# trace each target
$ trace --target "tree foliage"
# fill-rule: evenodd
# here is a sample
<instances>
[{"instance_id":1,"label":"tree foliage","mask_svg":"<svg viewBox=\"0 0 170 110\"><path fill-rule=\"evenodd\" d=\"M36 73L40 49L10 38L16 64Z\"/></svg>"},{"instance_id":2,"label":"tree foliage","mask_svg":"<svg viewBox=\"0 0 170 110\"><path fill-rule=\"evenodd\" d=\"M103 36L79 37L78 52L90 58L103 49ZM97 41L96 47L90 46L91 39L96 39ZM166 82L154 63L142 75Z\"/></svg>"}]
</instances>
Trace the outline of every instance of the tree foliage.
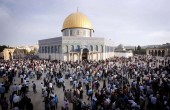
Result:
<instances>
[{"instance_id":1,"label":"tree foliage","mask_svg":"<svg viewBox=\"0 0 170 110\"><path fill-rule=\"evenodd\" d=\"M142 49L140 45L138 45L137 48L135 46L135 50L132 52L135 54L143 55L146 54L146 49Z\"/></svg>"},{"instance_id":2,"label":"tree foliage","mask_svg":"<svg viewBox=\"0 0 170 110\"><path fill-rule=\"evenodd\" d=\"M141 46L139 45L138 44L137 50L141 50Z\"/></svg>"},{"instance_id":3,"label":"tree foliage","mask_svg":"<svg viewBox=\"0 0 170 110\"><path fill-rule=\"evenodd\" d=\"M2 47L0 44L0 52L3 52L4 49L8 47L6 45L2 45Z\"/></svg>"}]
</instances>

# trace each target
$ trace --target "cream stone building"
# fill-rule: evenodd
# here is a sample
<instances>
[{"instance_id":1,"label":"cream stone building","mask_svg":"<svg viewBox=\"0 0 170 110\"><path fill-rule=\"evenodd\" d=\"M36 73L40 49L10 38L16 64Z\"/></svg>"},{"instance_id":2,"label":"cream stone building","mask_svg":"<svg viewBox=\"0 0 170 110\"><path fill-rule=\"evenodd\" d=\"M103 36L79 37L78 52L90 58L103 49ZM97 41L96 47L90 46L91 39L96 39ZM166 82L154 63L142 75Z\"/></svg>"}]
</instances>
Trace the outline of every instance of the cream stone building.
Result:
<instances>
[{"instance_id":1,"label":"cream stone building","mask_svg":"<svg viewBox=\"0 0 170 110\"><path fill-rule=\"evenodd\" d=\"M89 60L100 60L109 58L114 56L114 46L113 42L104 38L97 37L93 37L94 33L94 30L91 22L88 17L84 14L80 12L76 12L71 14L65 19L63 24L63 28L61 29L62 35L61 37L56 37L47 39L39 40L39 57L43 59L59 60L64 61L81 61L86 59Z\"/></svg>"},{"instance_id":2,"label":"cream stone building","mask_svg":"<svg viewBox=\"0 0 170 110\"><path fill-rule=\"evenodd\" d=\"M170 43L167 43L165 44L153 47L148 47L146 50L146 54L148 55L157 56L161 57L170 56Z\"/></svg>"},{"instance_id":3,"label":"cream stone building","mask_svg":"<svg viewBox=\"0 0 170 110\"><path fill-rule=\"evenodd\" d=\"M13 58L13 54L15 49L4 48L6 49L3 50L3 54L4 60L12 60Z\"/></svg>"}]
</instances>

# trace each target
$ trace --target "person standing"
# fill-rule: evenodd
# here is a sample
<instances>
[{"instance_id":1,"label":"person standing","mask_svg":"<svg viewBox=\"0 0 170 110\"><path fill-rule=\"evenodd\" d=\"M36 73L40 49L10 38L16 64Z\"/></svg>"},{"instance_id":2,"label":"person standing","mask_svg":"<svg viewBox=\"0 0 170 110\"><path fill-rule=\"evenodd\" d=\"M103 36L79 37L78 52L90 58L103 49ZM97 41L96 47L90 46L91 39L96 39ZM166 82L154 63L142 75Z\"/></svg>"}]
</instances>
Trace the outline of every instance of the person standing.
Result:
<instances>
[{"instance_id":1,"label":"person standing","mask_svg":"<svg viewBox=\"0 0 170 110\"><path fill-rule=\"evenodd\" d=\"M13 95L15 94L11 94L9 98L10 105L10 109L12 109L13 105Z\"/></svg>"},{"instance_id":2,"label":"person standing","mask_svg":"<svg viewBox=\"0 0 170 110\"><path fill-rule=\"evenodd\" d=\"M58 97L55 93L54 102L55 100L55 107L57 110L58 104Z\"/></svg>"},{"instance_id":3,"label":"person standing","mask_svg":"<svg viewBox=\"0 0 170 110\"><path fill-rule=\"evenodd\" d=\"M51 110L55 110L56 102L55 104L55 100L52 96L50 102L50 108Z\"/></svg>"},{"instance_id":4,"label":"person standing","mask_svg":"<svg viewBox=\"0 0 170 110\"><path fill-rule=\"evenodd\" d=\"M8 103L6 99L6 97L2 98L1 98L0 102L1 108L3 110L8 110Z\"/></svg>"},{"instance_id":5,"label":"person standing","mask_svg":"<svg viewBox=\"0 0 170 110\"><path fill-rule=\"evenodd\" d=\"M33 81L33 92L36 93L37 93L36 89L36 85Z\"/></svg>"},{"instance_id":6,"label":"person standing","mask_svg":"<svg viewBox=\"0 0 170 110\"><path fill-rule=\"evenodd\" d=\"M5 89L4 85L3 84L0 88L1 99L2 98L3 98L6 90Z\"/></svg>"},{"instance_id":7,"label":"person standing","mask_svg":"<svg viewBox=\"0 0 170 110\"><path fill-rule=\"evenodd\" d=\"M63 110L69 110L69 103L67 99L64 99L63 108Z\"/></svg>"},{"instance_id":8,"label":"person standing","mask_svg":"<svg viewBox=\"0 0 170 110\"><path fill-rule=\"evenodd\" d=\"M88 91L88 97L89 95L88 99L89 101L89 97L92 101L93 91L93 89L91 87Z\"/></svg>"}]
</instances>

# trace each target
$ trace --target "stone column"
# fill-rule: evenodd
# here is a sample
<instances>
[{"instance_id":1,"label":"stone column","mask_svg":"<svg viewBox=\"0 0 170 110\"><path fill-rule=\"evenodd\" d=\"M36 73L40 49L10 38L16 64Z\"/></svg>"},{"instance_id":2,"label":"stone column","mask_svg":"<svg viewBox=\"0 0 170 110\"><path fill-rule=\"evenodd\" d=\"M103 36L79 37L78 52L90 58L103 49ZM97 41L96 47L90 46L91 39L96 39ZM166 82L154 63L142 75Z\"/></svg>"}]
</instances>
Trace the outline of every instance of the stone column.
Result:
<instances>
[{"instance_id":1,"label":"stone column","mask_svg":"<svg viewBox=\"0 0 170 110\"><path fill-rule=\"evenodd\" d=\"M99 60L98 56L98 52L97 55L97 62Z\"/></svg>"},{"instance_id":2,"label":"stone column","mask_svg":"<svg viewBox=\"0 0 170 110\"><path fill-rule=\"evenodd\" d=\"M166 49L165 52L165 56L169 55L168 54L168 49Z\"/></svg>"},{"instance_id":3,"label":"stone column","mask_svg":"<svg viewBox=\"0 0 170 110\"><path fill-rule=\"evenodd\" d=\"M82 61L82 53L80 53L80 61Z\"/></svg>"},{"instance_id":4,"label":"stone column","mask_svg":"<svg viewBox=\"0 0 170 110\"><path fill-rule=\"evenodd\" d=\"M93 60L93 52L92 54L91 58L92 56L91 60Z\"/></svg>"},{"instance_id":5,"label":"stone column","mask_svg":"<svg viewBox=\"0 0 170 110\"><path fill-rule=\"evenodd\" d=\"M80 62L80 53L77 53L78 57L78 62Z\"/></svg>"},{"instance_id":6,"label":"stone column","mask_svg":"<svg viewBox=\"0 0 170 110\"><path fill-rule=\"evenodd\" d=\"M74 53L72 53L72 60L74 63Z\"/></svg>"}]
</instances>

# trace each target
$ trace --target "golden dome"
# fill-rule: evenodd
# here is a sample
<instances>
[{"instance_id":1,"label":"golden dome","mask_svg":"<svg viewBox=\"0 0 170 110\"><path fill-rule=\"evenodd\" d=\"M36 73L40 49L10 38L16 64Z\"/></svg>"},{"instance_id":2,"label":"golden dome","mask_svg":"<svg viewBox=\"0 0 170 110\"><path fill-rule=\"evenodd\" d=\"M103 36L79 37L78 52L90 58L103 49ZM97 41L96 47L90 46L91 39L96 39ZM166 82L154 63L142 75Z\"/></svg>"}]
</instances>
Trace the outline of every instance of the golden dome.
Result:
<instances>
[{"instance_id":1,"label":"golden dome","mask_svg":"<svg viewBox=\"0 0 170 110\"><path fill-rule=\"evenodd\" d=\"M68 16L65 20L63 24L63 26L62 31L63 29L72 28L86 28L94 30L93 29L91 22L87 16L82 13L78 12L75 13L73 13Z\"/></svg>"}]
</instances>

